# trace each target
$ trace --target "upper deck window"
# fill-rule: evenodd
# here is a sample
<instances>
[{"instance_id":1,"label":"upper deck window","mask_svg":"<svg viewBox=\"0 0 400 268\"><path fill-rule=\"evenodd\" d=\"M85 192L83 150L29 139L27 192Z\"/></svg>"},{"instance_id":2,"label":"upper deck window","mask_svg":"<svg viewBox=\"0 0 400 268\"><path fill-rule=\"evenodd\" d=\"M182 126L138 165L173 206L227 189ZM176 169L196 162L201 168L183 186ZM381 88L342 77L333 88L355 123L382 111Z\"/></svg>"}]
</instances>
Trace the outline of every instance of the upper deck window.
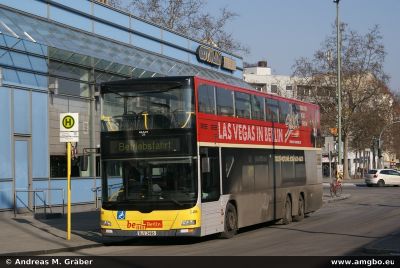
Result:
<instances>
[{"instance_id":1,"label":"upper deck window","mask_svg":"<svg viewBox=\"0 0 400 268\"><path fill-rule=\"evenodd\" d=\"M211 114L215 114L215 99L214 86L209 85L205 84L201 84L198 88L198 92L199 112L207 113Z\"/></svg>"},{"instance_id":2,"label":"upper deck window","mask_svg":"<svg viewBox=\"0 0 400 268\"><path fill-rule=\"evenodd\" d=\"M249 94L239 92L235 92L235 102L236 116L239 117L246 118L250 118L251 111L251 107L250 96Z\"/></svg>"},{"instance_id":3,"label":"upper deck window","mask_svg":"<svg viewBox=\"0 0 400 268\"><path fill-rule=\"evenodd\" d=\"M194 116L193 91L191 87L186 85L153 84L149 83L148 84L123 86L120 87L116 86L103 95L102 131L121 131L138 130L159 129L190 128L194 127Z\"/></svg>"},{"instance_id":4,"label":"upper deck window","mask_svg":"<svg viewBox=\"0 0 400 268\"><path fill-rule=\"evenodd\" d=\"M229 90L222 88L218 88L216 89L217 107L217 114L219 115L230 116L234 116L233 94L233 92Z\"/></svg>"},{"instance_id":5,"label":"upper deck window","mask_svg":"<svg viewBox=\"0 0 400 268\"><path fill-rule=\"evenodd\" d=\"M278 101L271 99L267 99L266 102L266 120L269 121L274 122L278 122L279 120L279 108Z\"/></svg>"},{"instance_id":6,"label":"upper deck window","mask_svg":"<svg viewBox=\"0 0 400 268\"><path fill-rule=\"evenodd\" d=\"M279 112L280 116L279 117L279 122L282 123L286 123L287 116L291 113L290 108L291 108L289 103L285 102L279 101Z\"/></svg>"},{"instance_id":7,"label":"upper deck window","mask_svg":"<svg viewBox=\"0 0 400 268\"><path fill-rule=\"evenodd\" d=\"M251 99L252 99L252 106L251 110L252 114L252 119L260 120L264 120L264 98L260 96L253 95Z\"/></svg>"}]
</instances>

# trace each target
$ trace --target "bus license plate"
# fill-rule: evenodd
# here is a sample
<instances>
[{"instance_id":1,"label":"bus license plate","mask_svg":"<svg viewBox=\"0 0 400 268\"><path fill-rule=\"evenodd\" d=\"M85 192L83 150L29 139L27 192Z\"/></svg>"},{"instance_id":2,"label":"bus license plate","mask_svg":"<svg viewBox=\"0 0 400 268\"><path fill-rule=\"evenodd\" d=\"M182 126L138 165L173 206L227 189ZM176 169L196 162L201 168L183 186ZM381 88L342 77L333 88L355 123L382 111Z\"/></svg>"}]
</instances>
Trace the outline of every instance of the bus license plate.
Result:
<instances>
[{"instance_id":1,"label":"bus license plate","mask_svg":"<svg viewBox=\"0 0 400 268\"><path fill-rule=\"evenodd\" d=\"M138 236L156 236L157 234L157 232L155 231L139 231L137 232Z\"/></svg>"}]
</instances>

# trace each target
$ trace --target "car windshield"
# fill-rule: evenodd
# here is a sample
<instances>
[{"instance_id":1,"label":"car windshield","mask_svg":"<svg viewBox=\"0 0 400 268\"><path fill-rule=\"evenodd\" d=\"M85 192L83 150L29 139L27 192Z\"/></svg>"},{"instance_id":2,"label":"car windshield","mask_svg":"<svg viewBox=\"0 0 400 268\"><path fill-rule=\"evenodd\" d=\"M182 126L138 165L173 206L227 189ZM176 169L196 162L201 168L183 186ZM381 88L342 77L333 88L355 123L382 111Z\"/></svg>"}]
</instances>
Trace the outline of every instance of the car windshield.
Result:
<instances>
[{"instance_id":1,"label":"car windshield","mask_svg":"<svg viewBox=\"0 0 400 268\"><path fill-rule=\"evenodd\" d=\"M370 170L369 169L368 174L376 174L377 172L377 170Z\"/></svg>"}]
</instances>

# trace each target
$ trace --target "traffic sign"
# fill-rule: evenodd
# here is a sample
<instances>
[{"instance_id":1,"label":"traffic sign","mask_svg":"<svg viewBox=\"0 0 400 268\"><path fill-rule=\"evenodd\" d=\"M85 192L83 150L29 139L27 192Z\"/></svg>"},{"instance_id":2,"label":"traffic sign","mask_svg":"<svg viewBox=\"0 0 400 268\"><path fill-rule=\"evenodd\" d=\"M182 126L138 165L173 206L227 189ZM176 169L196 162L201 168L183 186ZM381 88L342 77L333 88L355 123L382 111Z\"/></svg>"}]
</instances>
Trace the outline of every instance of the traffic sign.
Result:
<instances>
[{"instance_id":1,"label":"traffic sign","mask_svg":"<svg viewBox=\"0 0 400 268\"><path fill-rule=\"evenodd\" d=\"M77 113L61 113L60 116L60 142L79 142L79 114Z\"/></svg>"},{"instance_id":2,"label":"traffic sign","mask_svg":"<svg viewBox=\"0 0 400 268\"><path fill-rule=\"evenodd\" d=\"M60 131L64 132L68 131L72 132L76 132L79 131L79 114L77 113L61 113L60 116Z\"/></svg>"}]
</instances>

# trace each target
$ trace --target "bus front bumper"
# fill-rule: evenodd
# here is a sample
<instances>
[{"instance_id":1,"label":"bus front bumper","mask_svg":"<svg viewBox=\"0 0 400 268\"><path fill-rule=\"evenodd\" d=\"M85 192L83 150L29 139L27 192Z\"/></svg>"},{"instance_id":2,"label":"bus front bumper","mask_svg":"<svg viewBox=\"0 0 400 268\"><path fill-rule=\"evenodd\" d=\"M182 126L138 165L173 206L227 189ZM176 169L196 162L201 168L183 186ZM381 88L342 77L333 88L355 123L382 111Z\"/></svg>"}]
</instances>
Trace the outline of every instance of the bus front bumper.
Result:
<instances>
[{"instance_id":1,"label":"bus front bumper","mask_svg":"<svg viewBox=\"0 0 400 268\"><path fill-rule=\"evenodd\" d=\"M174 230L131 230L111 229L101 228L101 232L103 236L128 237L157 237L161 236L180 237L200 237L201 235L201 228L176 229Z\"/></svg>"}]
</instances>

